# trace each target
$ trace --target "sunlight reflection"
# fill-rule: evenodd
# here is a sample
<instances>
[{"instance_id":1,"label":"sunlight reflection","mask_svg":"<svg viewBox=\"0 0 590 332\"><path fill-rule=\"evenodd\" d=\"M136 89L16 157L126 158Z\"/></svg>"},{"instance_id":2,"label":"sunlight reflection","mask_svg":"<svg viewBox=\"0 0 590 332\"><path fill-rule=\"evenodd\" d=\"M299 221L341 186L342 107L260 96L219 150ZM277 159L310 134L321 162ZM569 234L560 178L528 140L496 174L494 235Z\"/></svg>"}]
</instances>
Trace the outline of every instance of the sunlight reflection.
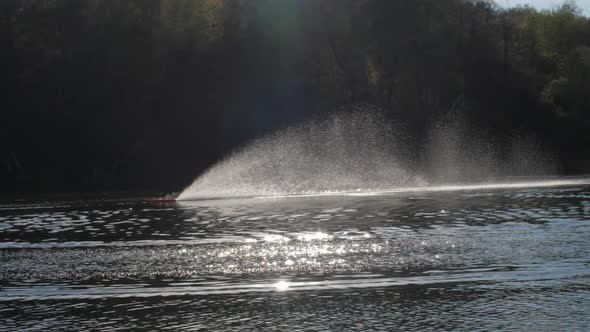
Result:
<instances>
[{"instance_id":1,"label":"sunlight reflection","mask_svg":"<svg viewBox=\"0 0 590 332\"><path fill-rule=\"evenodd\" d=\"M303 241L323 240L329 239L333 237L325 233L319 232L315 232L313 233L309 233L301 235L298 236L298 240Z\"/></svg>"},{"instance_id":2,"label":"sunlight reflection","mask_svg":"<svg viewBox=\"0 0 590 332\"><path fill-rule=\"evenodd\" d=\"M278 291L287 291L289 288L289 283L285 281L280 281L274 284L275 288Z\"/></svg>"},{"instance_id":3,"label":"sunlight reflection","mask_svg":"<svg viewBox=\"0 0 590 332\"><path fill-rule=\"evenodd\" d=\"M274 234L264 235L263 240L266 242L286 242L290 241L290 239L284 236Z\"/></svg>"}]
</instances>

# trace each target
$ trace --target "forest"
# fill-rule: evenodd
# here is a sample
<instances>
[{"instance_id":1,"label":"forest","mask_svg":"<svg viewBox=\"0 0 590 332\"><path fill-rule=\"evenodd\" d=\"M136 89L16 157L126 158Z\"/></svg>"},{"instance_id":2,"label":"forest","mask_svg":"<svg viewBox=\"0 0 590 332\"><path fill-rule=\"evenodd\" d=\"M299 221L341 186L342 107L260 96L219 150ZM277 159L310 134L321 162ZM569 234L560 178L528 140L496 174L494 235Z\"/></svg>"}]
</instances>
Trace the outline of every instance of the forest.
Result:
<instances>
[{"instance_id":1,"label":"forest","mask_svg":"<svg viewBox=\"0 0 590 332\"><path fill-rule=\"evenodd\" d=\"M384 110L390 120L404 124L412 146L423 150L431 125L449 114L460 114L465 120L499 139L521 132L533 133L542 144L551 145L558 153L562 174L588 173L590 165L590 19L582 14L574 1L568 1L550 10L537 10L529 6L506 7L492 1L468 0L129 0L1 0L0 5L0 73L1 108L0 133L0 193L121 190L177 190L190 183L193 178L229 152L249 140L282 127L348 105L369 104Z\"/></svg>"}]
</instances>

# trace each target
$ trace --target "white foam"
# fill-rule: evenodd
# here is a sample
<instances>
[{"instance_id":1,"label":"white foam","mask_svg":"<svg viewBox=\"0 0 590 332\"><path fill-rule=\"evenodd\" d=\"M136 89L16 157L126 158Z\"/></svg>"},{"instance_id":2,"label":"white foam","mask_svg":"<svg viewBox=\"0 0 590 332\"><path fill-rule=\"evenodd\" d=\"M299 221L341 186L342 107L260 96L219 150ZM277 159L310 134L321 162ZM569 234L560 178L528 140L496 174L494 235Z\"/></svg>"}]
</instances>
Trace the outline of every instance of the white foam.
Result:
<instances>
[{"instance_id":1,"label":"white foam","mask_svg":"<svg viewBox=\"0 0 590 332\"><path fill-rule=\"evenodd\" d=\"M399 193L420 192L468 191L481 190L509 189L532 188L590 185L590 178L565 178L557 179L553 178L549 180L537 180L521 181L486 183L464 184L454 184L434 186L423 186L405 187L375 190L335 191L310 192L283 194L248 196L241 196L260 199L275 198L321 197L330 196L341 196L358 197L388 195ZM207 199L207 197L196 196L192 198L189 196L178 200L185 201ZM240 196L229 196L226 198L239 198Z\"/></svg>"}]
</instances>

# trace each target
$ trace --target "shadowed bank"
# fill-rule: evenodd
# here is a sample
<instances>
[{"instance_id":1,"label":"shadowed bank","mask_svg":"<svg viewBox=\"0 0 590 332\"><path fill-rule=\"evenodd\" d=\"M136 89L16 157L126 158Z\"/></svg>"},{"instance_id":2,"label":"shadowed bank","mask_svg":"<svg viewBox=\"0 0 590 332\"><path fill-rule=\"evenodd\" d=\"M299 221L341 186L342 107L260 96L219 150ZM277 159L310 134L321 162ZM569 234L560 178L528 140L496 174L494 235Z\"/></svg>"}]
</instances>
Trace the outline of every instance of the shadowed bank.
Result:
<instances>
[{"instance_id":1,"label":"shadowed bank","mask_svg":"<svg viewBox=\"0 0 590 332\"><path fill-rule=\"evenodd\" d=\"M365 1L306 0L262 1L108 1L72 0L42 1L4 0L0 5L0 27L2 112L0 150L0 192L139 190L177 191L189 184L193 178L247 142L347 106L359 104L373 105L385 111L384 121L403 128L405 149L423 157L424 146L436 152L439 139L427 146L434 126L456 127L454 114L459 113L465 128L476 128L497 146L504 146L508 136L525 135L520 145L551 146L562 173L577 174L588 172L589 120L589 22L571 1L544 12L527 7L505 8L488 1L441 0Z\"/></svg>"}]
</instances>

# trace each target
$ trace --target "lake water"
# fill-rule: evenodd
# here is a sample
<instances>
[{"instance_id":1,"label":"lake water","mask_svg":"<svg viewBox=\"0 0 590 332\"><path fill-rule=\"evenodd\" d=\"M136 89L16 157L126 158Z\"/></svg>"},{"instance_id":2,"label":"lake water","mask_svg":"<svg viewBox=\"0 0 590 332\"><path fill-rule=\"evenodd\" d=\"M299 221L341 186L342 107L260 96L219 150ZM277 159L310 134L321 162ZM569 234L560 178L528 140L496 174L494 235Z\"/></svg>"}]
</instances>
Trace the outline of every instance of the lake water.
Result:
<instances>
[{"instance_id":1,"label":"lake water","mask_svg":"<svg viewBox=\"0 0 590 332\"><path fill-rule=\"evenodd\" d=\"M136 199L71 200L6 203L0 205L0 330L166 329L223 330L418 330L472 330L590 331L590 185L572 185L546 188L475 189L432 192L406 192L368 195L213 200L159 205Z\"/></svg>"}]
</instances>

